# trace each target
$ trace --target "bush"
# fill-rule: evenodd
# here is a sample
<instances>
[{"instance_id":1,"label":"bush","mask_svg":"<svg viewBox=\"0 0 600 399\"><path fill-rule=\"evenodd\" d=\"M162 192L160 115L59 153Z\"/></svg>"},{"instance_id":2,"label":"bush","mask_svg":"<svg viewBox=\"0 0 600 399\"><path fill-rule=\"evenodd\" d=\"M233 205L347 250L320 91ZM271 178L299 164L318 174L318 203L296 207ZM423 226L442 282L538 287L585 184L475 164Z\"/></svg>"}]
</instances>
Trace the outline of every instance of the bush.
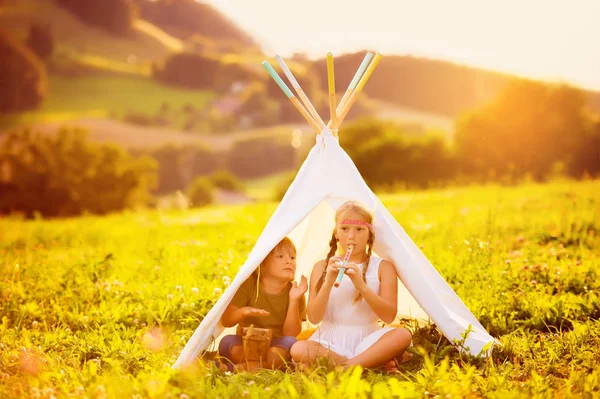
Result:
<instances>
[{"instance_id":1,"label":"bush","mask_svg":"<svg viewBox=\"0 0 600 399\"><path fill-rule=\"evenodd\" d=\"M127 123L134 124L140 126L144 126L146 127L159 125L155 117L145 114L137 112L127 112L123 117L123 121Z\"/></svg>"},{"instance_id":2,"label":"bush","mask_svg":"<svg viewBox=\"0 0 600 399\"><path fill-rule=\"evenodd\" d=\"M281 201L292 183L296 177L297 173L295 170L293 173L290 173L277 184L274 190L273 195L273 201Z\"/></svg>"},{"instance_id":3,"label":"bush","mask_svg":"<svg viewBox=\"0 0 600 399\"><path fill-rule=\"evenodd\" d=\"M157 161L159 166L158 173L158 184L155 192L163 194L185 189L196 175L207 175L217 170L220 165L218 154L208 148L199 145L183 147L183 146L167 145L153 150L148 154Z\"/></svg>"},{"instance_id":4,"label":"bush","mask_svg":"<svg viewBox=\"0 0 600 399\"><path fill-rule=\"evenodd\" d=\"M253 82L262 77L251 69L235 63L229 64L222 63L219 59L192 52L182 52L173 54L167 58L163 65L155 65L153 72L153 77L158 80L166 83L193 89L197 89L214 90L221 93L225 93L230 91L231 85L237 82Z\"/></svg>"},{"instance_id":5,"label":"bush","mask_svg":"<svg viewBox=\"0 0 600 399\"><path fill-rule=\"evenodd\" d=\"M185 53L175 53L168 57L163 66L153 68L153 77L158 80L166 83L193 89L213 89L215 82L215 77L220 64L218 60L203 56L199 54L183 52Z\"/></svg>"},{"instance_id":6,"label":"bush","mask_svg":"<svg viewBox=\"0 0 600 399\"><path fill-rule=\"evenodd\" d=\"M225 93L230 92L233 85L240 83L247 83L251 86L256 85L265 87L264 86L267 76L265 76L259 68L258 70L252 65L244 65L243 63L235 62L228 63L220 62L219 67L216 72L213 88L218 92Z\"/></svg>"},{"instance_id":7,"label":"bush","mask_svg":"<svg viewBox=\"0 0 600 399\"><path fill-rule=\"evenodd\" d=\"M227 162L227 168L236 175L242 178L250 178L264 176L280 171L284 171L292 169L296 167L296 153L294 148L287 142L281 142L279 139L271 137L260 137L251 139L241 140L235 143L228 155Z\"/></svg>"},{"instance_id":8,"label":"bush","mask_svg":"<svg viewBox=\"0 0 600 399\"><path fill-rule=\"evenodd\" d=\"M51 30L50 24L31 24L29 28L29 33L26 42L28 47L42 60L47 60L52 55L54 47L54 41Z\"/></svg>"},{"instance_id":9,"label":"bush","mask_svg":"<svg viewBox=\"0 0 600 399\"><path fill-rule=\"evenodd\" d=\"M340 143L352 159L365 180L371 187L384 186L401 182L412 187L426 187L441 181L446 181L453 178L455 171L455 159L442 138L435 136L410 137L399 124L366 118L345 125L340 134Z\"/></svg>"},{"instance_id":10,"label":"bush","mask_svg":"<svg viewBox=\"0 0 600 399\"><path fill-rule=\"evenodd\" d=\"M7 33L0 31L0 112L16 112L34 108L38 106L46 95L47 87L47 80L45 68L37 56L26 46L14 39Z\"/></svg>"},{"instance_id":11,"label":"bush","mask_svg":"<svg viewBox=\"0 0 600 399\"><path fill-rule=\"evenodd\" d=\"M238 112L240 116L250 118L252 127L261 127L274 125L278 122L280 110L280 102L269 97L266 93L265 85L261 82L255 82L249 85L240 96L241 105Z\"/></svg>"},{"instance_id":12,"label":"bush","mask_svg":"<svg viewBox=\"0 0 600 399\"><path fill-rule=\"evenodd\" d=\"M215 187L225 190L239 192L244 192L244 187L240 179L238 178L230 172L222 169L217 171L210 176L210 180Z\"/></svg>"},{"instance_id":13,"label":"bush","mask_svg":"<svg viewBox=\"0 0 600 399\"><path fill-rule=\"evenodd\" d=\"M573 156L568 166L568 171L570 175L577 178L590 177L600 177L600 119L586 131L577 146Z\"/></svg>"},{"instance_id":14,"label":"bush","mask_svg":"<svg viewBox=\"0 0 600 399\"><path fill-rule=\"evenodd\" d=\"M181 148L171 145L167 145L150 152L150 154L158 163L158 183L156 188L156 192L161 193L169 193L181 189L186 186L181 172L182 156L183 152Z\"/></svg>"},{"instance_id":15,"label":"bush","mask_svg":"<svg viewBox=\"0 0 600 399\"><path fill-rule=\"evenodd\" d=\"M101 214L145 204L149 201L149 190L155 182L155 163L148 157L133 159L123 148L113 145L98 145L87 142L87 132L82 130L60 129L56 135L33 133L28 130L10 133L0 146L0 193L0 213L20 212L31 218L37 211L44 216L72 216L87 212Z\"/></svg>"},{"instance_id":16,"label":"bush","mask_svg":"<svg viewBox=\"0 0 600 399\"><path fill-rule=\"evenodd\" d=\"M187 189L187 192L191 207L200 207L212 204L214 201L214 187L210 179L206 177L196 177L190 184Z\"/></svg>"}]
</instances>

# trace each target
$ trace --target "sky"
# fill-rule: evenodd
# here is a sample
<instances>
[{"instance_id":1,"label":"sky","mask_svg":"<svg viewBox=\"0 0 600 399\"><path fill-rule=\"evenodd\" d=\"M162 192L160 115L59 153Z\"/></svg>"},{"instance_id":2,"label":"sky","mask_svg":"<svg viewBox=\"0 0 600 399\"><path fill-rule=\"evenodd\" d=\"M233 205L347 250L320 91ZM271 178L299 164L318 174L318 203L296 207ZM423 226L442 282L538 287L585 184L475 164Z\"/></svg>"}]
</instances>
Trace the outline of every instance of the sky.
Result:
<instances>
[{"instance_id":1,"label":"sky","mask_svg":"<svg viewBox=\"0 0 600 399\"><path fill-rule=\"evenodd\" d=\"M600 90L600 0L411 0L196 0L214 5L238 25L254 37L268 55L290 56L295 52L305 53L312 57L323 57L330 51L334 56L368 48L386 55L398 54L448 60L458 63L481 67L538 79L567 82L577 86Z\"/></svg>"}]
</instances>

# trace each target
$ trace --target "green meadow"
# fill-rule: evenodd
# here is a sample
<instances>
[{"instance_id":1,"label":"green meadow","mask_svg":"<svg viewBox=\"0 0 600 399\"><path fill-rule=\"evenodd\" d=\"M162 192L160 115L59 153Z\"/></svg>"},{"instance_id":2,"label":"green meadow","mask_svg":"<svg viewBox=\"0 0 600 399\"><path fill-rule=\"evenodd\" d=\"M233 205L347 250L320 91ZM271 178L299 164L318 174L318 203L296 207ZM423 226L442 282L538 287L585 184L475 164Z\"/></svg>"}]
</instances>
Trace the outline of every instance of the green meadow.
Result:
<instances>
[{"instance_id":1,"label":"green meadow","mask_svg":"<svg viewBox=\"0 0 600 399\"><path fill-rule=\"evenodd\" d=\"M100 76L83 76L75 77L49 76L49 91L54 94L46 99L37 110L11 115L5 115L0 118L0 125L22 125L35 122L60 122L89 117L98 118L112 118L119 119L130 113L139 113L149 115L154 115L158 114L163 104L167 104L170 109L175 111L179 117L183 118L184 114L181 110L186 104L200 110L214 96L211 92L191 91L161 84L142 76L112 75L102 75Z\"/></svg>"},{"instance_id":2,"label":"green meadow","mask_svg":"<svg viewBox=\"0 0 600 399\"><path fill-rule=\"evenodd\" d=\"M278 204L272 202L177 211L132 211L102 217L90 216L57 220L23 220L17 217L0 218L0 397L180 398L279 397L474 397L511 398L597 397L600 393L600 307L598 273L600 269L600 180L579 182L559 181L547 184L525 184L519 187L483 186L380 195L385 205L488 331L502 342L488 359L469 357L459 353L434 325L418 326L410 322L415 346L413 358L394 374L356 368L345 372L321 367L309 372L264 371L254 374L226 374L201 361L186 371L174 372L170 367L197 326L243 262Z\"/></svg>"}]
</instances>

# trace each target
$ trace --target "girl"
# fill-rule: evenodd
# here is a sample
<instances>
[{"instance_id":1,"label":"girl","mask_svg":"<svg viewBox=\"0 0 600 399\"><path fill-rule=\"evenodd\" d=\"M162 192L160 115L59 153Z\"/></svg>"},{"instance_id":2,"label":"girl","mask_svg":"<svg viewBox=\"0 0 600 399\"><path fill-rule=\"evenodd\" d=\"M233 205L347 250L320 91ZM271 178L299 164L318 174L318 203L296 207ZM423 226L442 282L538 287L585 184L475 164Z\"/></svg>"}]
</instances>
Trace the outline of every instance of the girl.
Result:
<instances>
[{"instance_id":1,"label":"girl","mask_svg":"<svg viewBox=\"0 0 600 399\"><path fill-rule=\"evenodd\" d=\"M368 368L394 365L411 343L412 337L409 331L403 328L382 327L377 323L379 319L389 324L395 319L397 310L397 276L394 265L389 261L371 255L375 238L372 223L373 216L359 203L351 201L345 203L337 210L335 218L336 225L330 243L330 250L326 259L316 263L311 274L309 298L307 312L309 320L314 324L322 323L308 340L295 343L291 350L291 357L305 367L316 361L317 357L326 356L335 364L341 364L347 367L358 365ZM345 253L350 245L354 246L340 285L337 289L334 285L341 266L340 257L334 256L339 246Z\"/></svg>"},{"instance_id":2,"label":"girl","mask_svg":"<svg viewBox=\"0 0 600 399\"><path fill-rule=\"evenodd\" d=\"M306 320L306 301L304 295L308 287L306 276L302 276L300 284L293 282L296 269L296 249L290 238L284 237L267 256L252 275L242 284L224 313L221 320L224 327L231 327L238 324L243 327L253 325L258 328L267 328L272 330L272 341L266 357L266 367L279 368L289 359L289 352L291 347L296 341L295 336L301 332L301 320ZM241 369L253 370L261 366L251 362L241 365L243 354L242 337L238 335L228 335L223 338L219 345L219 352L221 356L229 360L228 369L233 372L234 365Z\"/></svg>"}]
</instances>

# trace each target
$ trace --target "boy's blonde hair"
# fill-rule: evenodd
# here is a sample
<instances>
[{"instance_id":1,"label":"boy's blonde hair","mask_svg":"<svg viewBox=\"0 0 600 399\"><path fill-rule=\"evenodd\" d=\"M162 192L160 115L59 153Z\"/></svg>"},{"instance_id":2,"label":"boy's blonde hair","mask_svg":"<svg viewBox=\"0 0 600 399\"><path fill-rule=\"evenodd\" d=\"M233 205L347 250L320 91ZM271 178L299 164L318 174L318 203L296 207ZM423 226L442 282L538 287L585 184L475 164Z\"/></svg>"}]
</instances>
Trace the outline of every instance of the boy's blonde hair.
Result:
<instances>
[{"instance_id":1,"label":"boy's blonde hair","mask_svg":"<svg viewBox=\"0 0 600 399\"><path fill-rule=\"evenodd\" d=\"M295 245L291 239L287 237L284 237L269 253L260 264L258 268L252 274L258 277L260 276L260 268L265 264L268 259L276 253L286 251L292 253L295 257L297 253Z\"/></svg>"},{"instance_id":2,"label":"boy's blonde hair","mask_svg":"<svg viewBox=\"0 0 600 399\"><path fill-rule=\"evenodd\" d=\"M265 260L270 256L276 252L280 252L287 251L291 253L295 256L296 254L296 249L295 245L291 239L287 237L284 237L273 249L267 256Z\"/></svg>"}]
</instances>

